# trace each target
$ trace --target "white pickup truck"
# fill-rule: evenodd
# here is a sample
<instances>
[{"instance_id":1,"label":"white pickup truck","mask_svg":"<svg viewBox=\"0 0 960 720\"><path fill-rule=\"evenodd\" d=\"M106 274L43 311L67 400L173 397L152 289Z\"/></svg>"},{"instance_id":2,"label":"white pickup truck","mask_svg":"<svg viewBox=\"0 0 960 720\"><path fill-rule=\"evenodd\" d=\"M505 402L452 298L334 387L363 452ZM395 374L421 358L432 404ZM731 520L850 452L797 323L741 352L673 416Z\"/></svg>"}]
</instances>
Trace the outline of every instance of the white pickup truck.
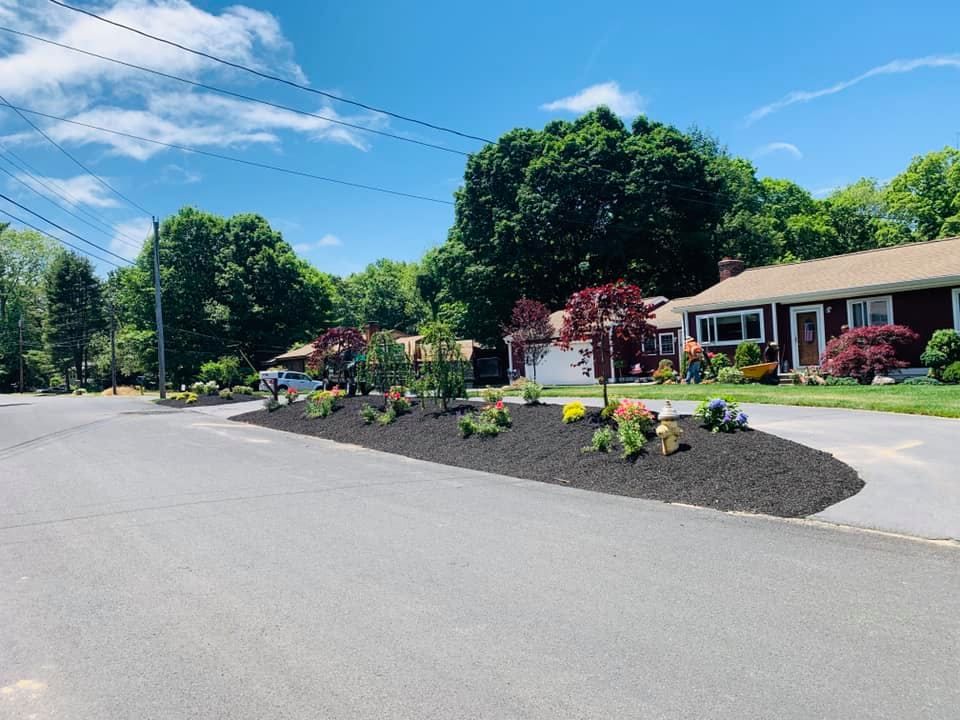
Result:
<instances>
[{"instance_id":1,"label":"white pickup truck","mask_svg":"<svg viewBox=\"0 0 960 720\"><path fill-rule=\"evenodd\" d=\"M314 380L304 373L291 371L275 371L262 371L259 373L260 379L260 390L269 392L274 379L276 380L278 392L282 392L288 389L294 389L301 393L308 392L321 388L323 383L320 381Z\"/></svg>"}]
</instances>

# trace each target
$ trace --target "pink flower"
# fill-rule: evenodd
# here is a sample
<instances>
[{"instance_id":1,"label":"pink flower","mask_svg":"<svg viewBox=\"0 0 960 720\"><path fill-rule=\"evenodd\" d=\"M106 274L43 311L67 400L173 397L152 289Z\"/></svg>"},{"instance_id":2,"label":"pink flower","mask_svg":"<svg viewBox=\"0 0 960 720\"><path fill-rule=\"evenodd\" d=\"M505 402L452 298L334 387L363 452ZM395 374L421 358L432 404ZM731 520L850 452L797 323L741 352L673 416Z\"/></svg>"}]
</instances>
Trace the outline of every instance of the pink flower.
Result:
<instances>
[{"instance_id":1,"label":"pink flower","mask_svg":"<svg viewBox=\"0 0 960 720\"><path fill-rule=\"evenodd\" d=\"M504 409L504 402L501 400L496 402L495 407L498 411Z\"/></svg>"}]
</instances>

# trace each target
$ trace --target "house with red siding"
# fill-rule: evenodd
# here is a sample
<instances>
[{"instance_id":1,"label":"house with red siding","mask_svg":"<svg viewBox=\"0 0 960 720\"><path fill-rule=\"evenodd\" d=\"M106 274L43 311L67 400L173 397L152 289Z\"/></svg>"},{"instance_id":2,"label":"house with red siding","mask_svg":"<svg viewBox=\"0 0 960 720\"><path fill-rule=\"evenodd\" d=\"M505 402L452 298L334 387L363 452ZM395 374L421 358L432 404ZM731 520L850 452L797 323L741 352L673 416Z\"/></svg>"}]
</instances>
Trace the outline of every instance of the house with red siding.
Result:
<instances>
[{"instance_id":1,"label":"house with red siding","mask_svg":"<svg viewBox=\"0 0 960 720\"><path fill-rule=\"evenodd\" d=\"M827 341L848 328L889 324L907 325L921 337L902 357L911 364L905 372L922 372L920 356L934 330L960 327L960 236L925 242L907 244L806 261L746 269L741 260L725 258L719 266L720 282L694 296L675 302L674 312L680 313L682 334L695 337L705 350L732 353L739 343L747 341L765 345L772 340L780 346L780 371L818 366Z\"/></svg>"}]
</instances>

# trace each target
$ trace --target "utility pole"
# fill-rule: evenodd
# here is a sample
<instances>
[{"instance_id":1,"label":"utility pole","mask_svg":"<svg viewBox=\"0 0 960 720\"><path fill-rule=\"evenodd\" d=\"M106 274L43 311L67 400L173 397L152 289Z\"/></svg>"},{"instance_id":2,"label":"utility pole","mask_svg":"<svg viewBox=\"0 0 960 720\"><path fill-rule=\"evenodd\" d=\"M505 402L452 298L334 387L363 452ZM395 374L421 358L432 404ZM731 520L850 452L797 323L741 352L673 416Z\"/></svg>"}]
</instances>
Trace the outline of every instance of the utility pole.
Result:
<instances>
[{"instance_id":1,"label":"utility pole","mask_svg":"<svg viewBox=\"0 0 960 720\"><path fill-rule=\"evenodd\" d=\"M19 393L24 394L24 365L23 342L23 315L21 311L18 323L19 345Z\"/></svg>"},{"instance_id":2,"label":"utility pole","mask_svg":"<svg viewBox=\"0 0 960 720\"><path fill-rule=\"evenodd\" d=\"M112 297L110 304L111 318L110 334L111 346L111 366L112 388L112 395L117 396L117 383L116 360L116 324L115 307Z\"/></svg>"},{"instance_id":3,"label":"utility pole","mask_svg":"<svg viewBox=\"0 0 960 720\"><path fill-rule=\"evenodd\" d=\"M155 286L155 307L157 331L158 352L159 386L160 399L166 399L165 348L161 295L161 282L159 252L159 221L155 216L153 220L154 238L153 251Z\"/></svg>"}]
</instances>

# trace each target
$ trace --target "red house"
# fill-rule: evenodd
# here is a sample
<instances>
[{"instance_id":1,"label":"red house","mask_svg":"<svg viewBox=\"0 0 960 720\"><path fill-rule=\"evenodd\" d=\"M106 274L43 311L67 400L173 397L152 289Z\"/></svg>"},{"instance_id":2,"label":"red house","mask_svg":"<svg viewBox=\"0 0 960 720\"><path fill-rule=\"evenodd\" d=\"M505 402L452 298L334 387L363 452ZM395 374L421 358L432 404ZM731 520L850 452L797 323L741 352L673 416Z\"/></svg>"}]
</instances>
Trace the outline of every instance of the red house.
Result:
<instances>
[{"instance_id":1,"label":"red house","mask_svg":"<svg viewBox=\"0 0 960 720\"><path fill-rule=\"evenodd\" d=\"M694 336L705 349L732 353L740 342L749 341L764 345L771 341L779 344L781 371L818 365L827 340L840 334L844 328L896 323L912 328L921 338L903 357L912 365L904 373L923 373L919 357L934 330L960 327L960 236L938 240L901 245L801 262L745 269L743 261L727 258L720 262L720 282L697 295L674 302L675 311L681 314L682 334Z\"/></svg>"}]
</instances>

